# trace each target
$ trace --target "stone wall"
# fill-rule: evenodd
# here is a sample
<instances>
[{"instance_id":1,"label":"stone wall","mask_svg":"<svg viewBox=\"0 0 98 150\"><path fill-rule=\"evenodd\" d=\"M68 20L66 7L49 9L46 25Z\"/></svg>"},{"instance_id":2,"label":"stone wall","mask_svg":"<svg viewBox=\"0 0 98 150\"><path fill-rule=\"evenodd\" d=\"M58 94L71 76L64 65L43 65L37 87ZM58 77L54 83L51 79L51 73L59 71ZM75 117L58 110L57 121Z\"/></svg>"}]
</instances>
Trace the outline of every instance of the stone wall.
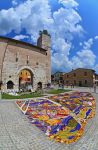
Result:
<instances>
[{"instance_id":1,"label":"stone wall","mask_svg":"<svg viewBox=\"0 0 98 150\"><path fill-rule=\"evenodd\" d=\"M2 74L2 69L4 56L6 50L7 44L7 40L6 39L2 41L2 39L0 39L0 80L1 82Z\"/></svg>"}]
</instances>

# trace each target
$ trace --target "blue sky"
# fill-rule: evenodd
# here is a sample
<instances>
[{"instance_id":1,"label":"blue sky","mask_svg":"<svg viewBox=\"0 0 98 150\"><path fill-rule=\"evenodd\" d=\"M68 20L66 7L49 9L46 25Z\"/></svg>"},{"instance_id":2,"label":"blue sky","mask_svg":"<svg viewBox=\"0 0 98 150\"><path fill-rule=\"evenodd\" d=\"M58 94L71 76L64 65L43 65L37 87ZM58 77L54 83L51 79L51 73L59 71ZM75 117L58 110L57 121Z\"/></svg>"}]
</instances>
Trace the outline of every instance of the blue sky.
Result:
<instances>
[{"instance_id":1,"label":"blue sky","mask_svg":"<svg viewBox=\"0 0 98 150\"><path fill-rule=\"evenodd\" d=\"M39 30L47 29L51 36L52 41L51 46L51 50L52 72L58 71L62 71L66 72L79 67L83 68L90 68L95 69L98 74L98 18L98 0L42 0L8 0L4 0L2 1L4 2L0 1L0 35L9 37L27 42L35 44L37 40L39 32Z\"/></svg>"}]
</instances>

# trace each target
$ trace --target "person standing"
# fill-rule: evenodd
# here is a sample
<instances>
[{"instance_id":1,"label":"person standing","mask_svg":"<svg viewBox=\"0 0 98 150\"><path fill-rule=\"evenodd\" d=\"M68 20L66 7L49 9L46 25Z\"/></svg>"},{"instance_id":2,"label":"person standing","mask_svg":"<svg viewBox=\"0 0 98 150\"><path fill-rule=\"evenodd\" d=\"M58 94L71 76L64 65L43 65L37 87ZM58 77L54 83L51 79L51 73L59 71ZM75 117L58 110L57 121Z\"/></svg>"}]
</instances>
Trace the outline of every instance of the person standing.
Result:
<instances>
[{"instance_id":1,"label":"person standing","mask_svg":"<svg viewBox=\"0 0 98 150\"><path fill-rule=\"evenodd\" d=\"M96 93L96 81L93 86L94 90L94 93Z\"/></svg>"},{"instance_id":2,"label":"person standing","mask_svg":"<svg viewBox=\"0 0 98 150\"><path fill-rule=\"evenodd\" d=\"M70 85L71 91L73 86L71 82Z\"/></svg>"}]
</instances>

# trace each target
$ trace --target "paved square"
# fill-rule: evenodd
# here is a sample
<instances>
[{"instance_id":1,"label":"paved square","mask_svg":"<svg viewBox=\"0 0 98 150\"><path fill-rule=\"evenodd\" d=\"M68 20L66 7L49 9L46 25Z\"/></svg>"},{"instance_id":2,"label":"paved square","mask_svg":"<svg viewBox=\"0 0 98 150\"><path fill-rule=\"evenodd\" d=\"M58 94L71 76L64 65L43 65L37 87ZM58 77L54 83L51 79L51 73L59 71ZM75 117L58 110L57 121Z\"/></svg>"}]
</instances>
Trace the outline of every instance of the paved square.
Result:
<instances>
[{"instance_id":1,"label":"paved square","mask_svg":"<svg viewBox=\"0 0 98 150\"><path fill-rule=\"evenodd\" d=\"M98 100L98 96L97 94L93 94L96 99L96 115L93 119L89 120L86 126L84 135L80 139L80 140L75 143L68 145L60 143L58 143L53 140L49 140L46 135L35 126L31 126L33 125L29 123L27 118L17 107L14 101L7 101L1 100L0 103L0 150L42 150L84 150L98 150ZM81 90L84 91L86 91L86 89Z\"/></svg>"},{"instance_id":2,"label":"paved square","mask_svg":"<svg viewBox=\"0 0 98 150\"><path fill-rule=\"evenodd\" d=\"M88 92L75 92L71 93L66 93L53 96L52 96L48 98L40 98L38 99L36 98L32 100L22 101L24 100L18 100L16 103L23 113L27 116L31 123L31 124L36 126L37 127L47 135L51 139L55 139L57 143L58 142L69 144L75 142L80 139L84 132L84 129L88 119L93 118L95 114L95 100L93 96Z\"/></svg>"}]
</instances>

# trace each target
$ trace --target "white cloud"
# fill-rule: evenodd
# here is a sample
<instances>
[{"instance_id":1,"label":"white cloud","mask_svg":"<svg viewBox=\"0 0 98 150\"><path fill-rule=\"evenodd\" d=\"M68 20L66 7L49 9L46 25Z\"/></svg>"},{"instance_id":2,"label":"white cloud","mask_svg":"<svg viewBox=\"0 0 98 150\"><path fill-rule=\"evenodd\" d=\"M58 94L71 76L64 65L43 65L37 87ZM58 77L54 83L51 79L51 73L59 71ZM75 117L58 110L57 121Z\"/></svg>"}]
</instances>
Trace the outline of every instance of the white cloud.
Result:
<instances>
[{"instance_id":1,"label":"white cloud","mask_svg":"<svg viewBox=\"0 0 98 150\"><path fill-rule=\"evenodd\" d=\"M83 43L81 42L78 44L81 46L83 46Z\"/></svg>"},{"instance_id":2,"label":"white cloud","mask_svg":"<svg viewBox=\"0 0 98 150\"><path fill-rule=\"evenodd\" d=\"M93 67L93 66L95 62L96 57L92 50L90 49L86 50L84 50L77 52L77 54L80 60L83 64L84 67Z\"/></svg>"},{"instance_id":3,"label":"white cloud","mask_svg":"<svg viewBox=\"0 0 98 150\"><path fill-rule=\"evenodd\" d=\"M98 72L98 64L96 64L93 69L96 70L97 74Z\"/></svg>"},{"instance_id":4,"label":"white cloud","mask_svg":"<svg viewBox=\"0 0 98 150\"><path fill-rule=\"evenodd\" d=\"M17 5L16 7L8 9L9 10L1 10L0 13L0 34L5 35L9 33L13 30L18 34L20 34L20 32L23 28L25 29L27 34L31 35L32 41L36 43L38 36L40 30L47 29L51 35L52 45L52 63L53 69L57 69L67 70L72 68L75 66L85 66L86 63L90 66L93 66L95 57L91 49L91 45L93 44L93 39L89 39L88 41L84 43L83 48L83 50L79 51L70 61L69 59L70 51L72 47L72 41L74 37L74 35L80 36L82 35L84 31L82 26L81 25L82 18L81 17L77 11L78 5L78 3L74 0L58 0L58 4L59 3L63 5L63 7L60 7L57 11L53 12L51 11L51 7L48 0L26 0L26 1L22 3ZM26 38L28 37L23 35L19 35L13 38L17 39L21 39ZM88 62L90 58L91 62L87 63L87 60ZM13 0L13 3L17 1ZM83 59L85 60L83 62L82 58ZM92 55L92 59L91 57L90 55Z\"/></svg>"},{"instance_id":5,"label":"white cloud","mask_svg":"<svg viewBox=\"0 0 98 150\"><path fill-rule=\"evenodd\" d=\"M15 6L19 3L15 0L12 0L12 5Z\"/></svg>"},{"instance_id":6,"label":"white cloud","mask_svg":"<svg viewBox=\"0 0 98 150\"><path fill-rule=\"evenodd\" d=\"M98 36L95 36L95 40L97 40L98 38Z\"/></svg>"},{"instance_id":7,"label":"white cloud","mask_svg":"<svg viewBox=\"0 0 98 150\"><path fill-rule=\"evenodd\" d=\"M14 8L11 8L7 10L1 10L0 13L0 34L4 35L11 32L13 30L17 30L15 31L20 32L21 28L21 22L20 18L17 13L16 13Z\"/></svg>"},{"instance_id":8,"label":"white cloud","mask_svg":"<svg viewBox=\"0 0 98 150\"><path fill-rule=\"evenodd\" d=\"M72 8L73 7L77 8L78 4L75 0L59 0L59 3L62 3L65 7Z\"/></svg>"},{"instance_id":9,"label":"white cloud","mask_svg":"<svg viewBox=\"0 0 98 150\"><path fill-rule=\"evenodd\" d=\"M51 6L49 5L48 0L42 0L40 4L40 0L36 0L30 1L32 0L27 0L27 1L21 4L15 8L11 8L7 10L1 10L0 13L0 18L1 34L6 34L10 32L11 32L12 29L16 30L18 27L19 31L24 27L25 27L26 31L33 35L39 34L38 33L38 31L44 28L47 28L51 33L56 34L58 35L56 36L61 36L62 34L60 33L64 33L63 36L64 37L65 35L71 37L71 34L82 32L82 26L80 26L79 22L81 21L81 17L79 15L76 10L73 9L73 4L70 9L62 8L62 7L57 11L52 14L51 10ZM2 24L5 22L8 24L5 29L2 30L3 26ZM67 2L67 4L71 2L76 2L73 0L69 1L65 1ZM61 1L59 2L63 4L63 1ZM18 24L18 26L16 29L16 25ZM76 7L75 4L74 6ZM13 24L12 22L13 20ZM11 17L8 17L9 16Z\"/></svg>"},{"instance_id":10,"label":"white cloud","mask_svg":"<svg viewBox=\"0 0 98 150\"><path fill-rule=\"evenodd\" d=\"M29 38L29 36L23 35L17 35L14 37L12 38L18 40L24 39L27 38L25 39Z\"/></svg>"},{"instance_id":11,"label":"white cloud","mask_svg":"<svg viewBox=\"0 0 98 150\"><path fill-rule=\"evenodd\" d=\"M84 68L82 67L87 68L93 68L95 64L96 58L95 54L94 54L92 49L91 48L93 43L93 39L91 37L89 40L84 42L84 45L82 45L83 47L83 49L77 52L76 57L75 55L72 59L72 65L73 67L71 68L76 68L80 67Z\"/></svg>"},{"instance_id":12,"label":"white cloud","mask_svg":"<svg viewBox=\"0 0 98 150\"><path fill-rule=\"evenodd\" d=\"M86 49L90 49L93 44L94 40L93 38L90 38L88 41L84 42L84 44L83 48Z\"/></svg>"},{"instance_id":13,"label":"white cloud","mask_svg":"<svg viewBox=\"0 0 98 150\"><path fill-rule=\"evenodd\" d=\"M82 32L83 32L83 30L82 26L80 26L79 22L82 20L78 13L72 8L73 9L69 8L71 9L61 8L59 10L53 13L53 16L55 24L54 24L55 26L58 30L59 34L64 35L62 36L67 37L66 33L70 35L71 37L74 33L78 33L78 34Z\"/></svg>"},{"instance_id":14,"label":"white cloud","mask_svg":"<svg viewBox=\"0 0 98 150\"><path fill-rule=\"evenodd\" d=\"M56 52L59 53L66 55L65 56L69 55L69 52L71 47L71 43L64 42L66 41L62 38L55 39L55 42L51 42L54 44L52 44L52 48L55 49Z\"/></svg>"}]
</instances>

